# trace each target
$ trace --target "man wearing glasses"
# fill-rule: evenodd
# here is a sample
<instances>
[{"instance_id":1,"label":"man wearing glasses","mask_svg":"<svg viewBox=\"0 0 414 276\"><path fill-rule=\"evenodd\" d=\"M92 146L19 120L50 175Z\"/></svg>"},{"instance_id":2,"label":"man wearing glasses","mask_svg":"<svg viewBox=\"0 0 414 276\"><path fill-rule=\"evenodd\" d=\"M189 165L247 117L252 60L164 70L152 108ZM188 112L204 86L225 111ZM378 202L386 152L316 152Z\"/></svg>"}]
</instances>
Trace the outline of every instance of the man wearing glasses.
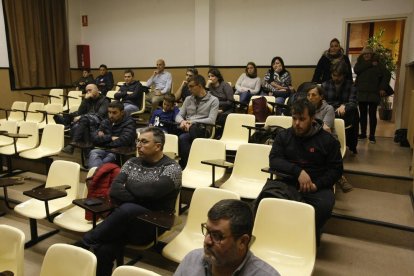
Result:
<instances>
[{"instance_id":1,"label":"man wearing glasses","mask_svg":"<svg viewBox=\"0 0 414 276\"><path fill-rule=\"evenodd\" d=\"M209 275L236 275L240 276L249 275L279 275L279 273L271 266L255 256L249 249L249 244L252 238L253 219L253 214L249 205L243 201L237 200L230 199L218 201L209 211L207 223L201 224L201 231L205 237L204 242L204 249L196 249L190 252L183 260L178 267L174 275L176 276Z\"/></svg>"},{"instance_id":2,"label":"man wearing glasses","mask_svg":"<svg viewBox=\"0 0 414 276\"><path fill-rule=\"evenodd\" d=\"M111 202L117 206L110 215L95 228L85 234L81 241L75 244L84 248L92 249L97 258L97 276L110 276L112 272L113 262L121 251L124 245L128 243L135 244L146 244L153 240L154 228L136 219L138 215L153 211L175 212L175 204L181 185L181 169L175 161L163 154L163 147L165 143L165 135L161 129L154 127L143 128L137 141L137 149L139 156L130 159L123 165L119 174L113 181L110 190Z\"/></svg>"}]
</instances>

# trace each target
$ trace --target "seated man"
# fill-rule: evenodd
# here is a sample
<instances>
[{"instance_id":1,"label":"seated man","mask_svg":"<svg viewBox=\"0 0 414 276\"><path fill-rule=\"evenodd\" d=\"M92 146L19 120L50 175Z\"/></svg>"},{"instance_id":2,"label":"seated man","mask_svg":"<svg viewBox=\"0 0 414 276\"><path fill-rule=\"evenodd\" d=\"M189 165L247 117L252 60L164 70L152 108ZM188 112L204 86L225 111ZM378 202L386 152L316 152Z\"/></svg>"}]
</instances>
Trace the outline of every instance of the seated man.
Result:
<instances>
[{"instance_id":1,"label":"seated man","mask_svg":"<svg viewBox=\"0 0 414 276\"><path fill-rule=\"evenodd\" d=\"M165 71L165 61L161 59L158 59L156 65L158 69L154 71L152 76L148 79L147 84L148 87L153 87L150 92L147 99L148 103L152 105L151 114L156 109L163 100L163 96L171 91L172 80L172 76L169 72Z\"/></svg>"},{"instance_id":2,"label":"seated man","mask_svg":"<svg viewBox=\"0 0 414 276\"><path fill-rule=\"evenodd\" d=\"M82 102L77 112L71 113L70 116L70 120L72 120L71 126L71 130L72 142L77 142L81 141L88 142L90 131L96 129L99 125L101 121L107 117L108 103L107 98L99 93L98 87L94 84L89 84L86 88L86 92L85 97ZM62 151L66 153L72 154L75 148L71 145L67 145Z\"/></svg>"},{"instance_id":3,"label":"seated man","mask_svg":"<svg viewBox=\"0 0 414 276\"><path fill-rule=\"evenodd\" d=\"M144 88L139 81L134 80L134 73L131 69L127 69L124 73L125 84L121 86L119 92L115 93L114 98L119 101L123 103L125 113L128 115L139 110L142 104L142 99L144 91Z\"/></svg>"},{"instance_id":4,"label":"seated man","mask_svg":"<svg viewBox=\"0 0 414 276\"><path fill-rule=\"evenodd\" d=\"M294 187L298 189L303 201L313 206L315 210L315 217L317 241L319 241L322 227L329 218L331 214L335 201L333 190L333 186L341 177L343 170L343 164L341 155L339 142L329 133L323 130L322 122L318 120L314 120L315 112L315 106L306 99L301 99L294 102L291 107L292 117L292 127L279 132L276 136L269 157L270 168L293 177L290 179L277 180Z\"/></svg>"},{"instance_id":5,"label":"seated man","mask_svg":"<svg viewBox=\"0 0 414 276\"><path fill-rule=\"evenodd\" d=\"M137 145L139 156L130 159L123 165L119 174L114 180L111 186L110 193L113 202L119 204L110 215L94 229L86 233L78 246L92 249L97 258L97 276L107 276L111 275L114 260L126 243L143 244L150 242L154 235L154 228L136 219L138 215L151 211L158 211L173 212L175 208L175 203L181 187L181 169L177 163L163 154L163 148L165 141L165 136L163 131L155 127L147 127L141 133Z\"/></svg>"},{"instance_id":6,"label":"seated man","mask_svg":"<svg viewBox=\"0 0 414 276\"><path fill-rule=\"evenodd\" d=\"M175 98L173 94L168 94L164 96L163 104L162 108L158 108L152 115L149 122L149 126L154 126L162 128L165 132L173 134L177 134L177 129L175 119L179 111L179 110L175 105Z\"/></svg>"},{"instance_id":7,"label":"seated man","mask_svg":"<svg viewBox=\"0 0 414 276\"><path fill-rule=\"evenodd\" d=\"M198 70L195 68L187 68L186 73L185 79L182 83L181 85L174 94L175 98L177 102L184 102L185 98L191 95L190 90L189 92L188 84L189 80L195 76L193 75L198 75Z\"/></svg>"},{"instance_id":8,"label":"seated man","mask_svg":"<svg viewBox=\"0 0 414 276\"><path fill-rule=\"evenodd\" d=\"M109 72L106 65L105 64L101 64L99 68L100 74L95 80L96 85L98 86L101 93L102 94L105 96L106 96L107 92L113 88L114 84L114 82L112 72Z\"/></svg>"},{"instance_id":9,"label":"seated man","mask_svg":"<svg viewBox=\"0 0 414 276\"><path fill-rule=\"evenodd\" d=\"M223 275L280 275L275 269L254 255L249 249L249 244L252 238L253 220L254 222L253 214L249 205L243 201L231 199L218 201L209 211L207 223L202 223L202 232L205 237L204 242L204 248L196 249L187 254L176 270L174 276Z\"/></svg>"},{"instance_id":10,"label":"seated man","mask_svg":"<svg viewBox=\"0 0 414 276\"><path fill-rule=\"evenodd\" d=\"M125 113L123 104L117 101L109 103L108 110L108 118L102 121L97 131L91 134L91 141L94 146L110 148L125 147L131 147L134 145L136 137L136 127L135 120L133 119ZM89 152L88 168L97 167L105 163L116 162L116 154L110 152L104 149L94 149Z\"/></svg>"},{"instance_id":11,"label":"seated man","mask_svg":"<svg viewBox=\"0 0 414 276\"><path fill-rule=\"evenodd\" d=\"M206 82L203 76L197 75L189 82L188 86L192 95L186 98L176 118L176 122L179 123L179 127L184 133L179 136L179 146L180 166L184 169L187 163L192 141L196 138L205 138L210 136L212 125L214 125L218 114L219 102L217 98L208 93L205 89Z\"/></svg>"},{"instance_id":12,"label":"seated man","mask_svg":"<svg viewBox=\"0 0 414 276\"><path fill-rule=\"evenodd\" d=\"M332 66L331 71L332 79L325 82L322 85L325 91L325 99L329 105L333 106L335 110L335 117L344 119L346 127L351 126L346 129L346 142L349 150L355 154L357 153L357 148L359 128L359 114L357 106L356 89L352 81L348 79L346 75L348 70L347 65L343 62L338 62Z\"/></svg>"},{"instance_id":13,"label":"seated man","mask_svg":"<svg viewBox=\"0 0 414 276\"><path fill-rule=\"evenodd\" d=\"M84 68L82 71L82 77L80 77L80 79L74 83L74 85L78 91L82 91L82 95L86 93L86 86L91 83L94 83L93 75L91 74L90 69Z\"/></svg>"}]
</instances>

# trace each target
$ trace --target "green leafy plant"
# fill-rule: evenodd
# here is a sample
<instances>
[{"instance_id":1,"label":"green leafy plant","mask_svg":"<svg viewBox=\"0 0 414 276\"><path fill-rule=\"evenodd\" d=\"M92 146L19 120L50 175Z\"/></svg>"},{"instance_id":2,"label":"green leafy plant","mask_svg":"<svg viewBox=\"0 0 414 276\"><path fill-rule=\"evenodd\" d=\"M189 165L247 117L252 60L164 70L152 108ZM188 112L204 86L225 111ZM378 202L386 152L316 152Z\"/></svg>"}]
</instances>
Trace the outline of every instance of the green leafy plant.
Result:
<instances>
[{"instance_id":1,"label":"green leafy plant","mask_svg":"<svg viewBox=\"0 0 414 276\"><path fill-rule=\"evenodd\" d=\"M388 71L392 73L393 76L395 71L396 71L397 67L396 63L393 57L391 49L387 48L383 45L383 38L382 38L385 32L385 28L381 28L379 31L367 40L367 46L371 47L378 56L381 63L384 64ZM398 40L394 40L390 41L391 46L392 45L398 44Z\"/></svg>"}]
</instances>

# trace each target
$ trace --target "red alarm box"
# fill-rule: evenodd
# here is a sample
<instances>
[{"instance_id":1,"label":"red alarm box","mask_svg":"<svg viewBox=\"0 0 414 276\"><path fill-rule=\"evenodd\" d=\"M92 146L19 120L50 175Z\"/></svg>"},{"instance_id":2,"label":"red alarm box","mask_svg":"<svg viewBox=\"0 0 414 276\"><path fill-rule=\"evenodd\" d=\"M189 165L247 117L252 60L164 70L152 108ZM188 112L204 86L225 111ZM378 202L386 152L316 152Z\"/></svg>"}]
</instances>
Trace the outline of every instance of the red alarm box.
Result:
<instances>
[{"instance_id":1,"label":"red alarm box","mask_svg":"<svg viewBox=\"0 0 414 276\"><path fill-rule=\"evenodd\" d=\"M90 50L89 45L77 45L77 52L78 68L90 68Z\"/></svg>"}]
</instances>

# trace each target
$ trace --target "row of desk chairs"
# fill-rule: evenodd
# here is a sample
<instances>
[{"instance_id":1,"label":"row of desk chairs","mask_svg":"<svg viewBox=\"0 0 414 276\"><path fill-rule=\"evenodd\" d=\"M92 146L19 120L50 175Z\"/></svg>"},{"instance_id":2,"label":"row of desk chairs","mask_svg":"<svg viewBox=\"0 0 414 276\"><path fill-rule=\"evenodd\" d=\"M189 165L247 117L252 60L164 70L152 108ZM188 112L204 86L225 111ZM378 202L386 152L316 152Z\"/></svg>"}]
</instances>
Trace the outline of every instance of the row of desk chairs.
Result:
<instances>
[{"instance_id":1,"label":"row of desk chairs","mask_svg":"<svg viewBox=\"0 0 414 276\"><path fill-rule=\"evenodd\" d=\"M61 243L57 243L49 247L43 260L40 271L40 276L53 276L57 275L64 276L95 276L96 272L97 260L95 255L89 251L75 246ZM5 271L10 271L16 276L24 276L24 250L25 234L19 229L8 225L0 224L0 242L2 246L0 248L0 272ZM112 276L127 276L131 275L142 276L160 275L151 271L136 267L124 266L120 266L113 272Z\"/></svg>"}]
</instances>

